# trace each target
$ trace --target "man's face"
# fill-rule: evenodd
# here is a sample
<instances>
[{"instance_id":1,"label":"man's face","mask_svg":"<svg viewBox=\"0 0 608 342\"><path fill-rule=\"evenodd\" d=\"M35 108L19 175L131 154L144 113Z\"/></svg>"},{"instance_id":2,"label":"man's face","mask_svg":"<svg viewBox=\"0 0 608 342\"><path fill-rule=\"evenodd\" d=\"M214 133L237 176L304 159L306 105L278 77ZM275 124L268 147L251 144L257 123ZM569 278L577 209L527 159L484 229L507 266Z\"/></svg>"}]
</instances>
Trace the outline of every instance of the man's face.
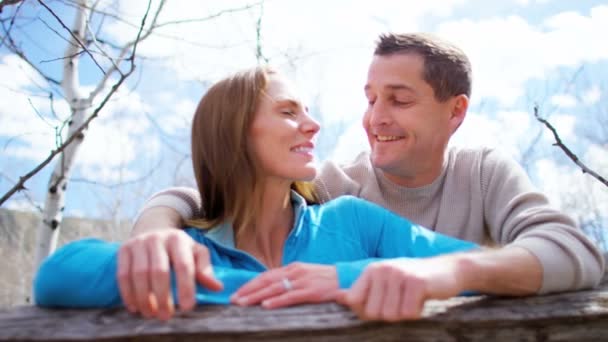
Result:
<instances>
[{"instance_id":1,"label":"man's face","mask_svg":"<svg viewBox=\"0 0 608 342\"><path fill-rule=\"evenodd\" d=\"M467 99L464 95L453 97L441 103L435 98L433 89L423 78L424 59L416 54L408 53L385 56L374 56L368 72L368 79L364 90L369 103L363 119L363 126L366 131L371 149L371 158L373 165L383 170L390 180L407 185L409 181L430 178L431 182L441 169L445 149L450 136L461 122L466 111ZM464 112L460 111L464 104ZM461 113L460 117L454 114Z\"/></svg>"}]
</instances>

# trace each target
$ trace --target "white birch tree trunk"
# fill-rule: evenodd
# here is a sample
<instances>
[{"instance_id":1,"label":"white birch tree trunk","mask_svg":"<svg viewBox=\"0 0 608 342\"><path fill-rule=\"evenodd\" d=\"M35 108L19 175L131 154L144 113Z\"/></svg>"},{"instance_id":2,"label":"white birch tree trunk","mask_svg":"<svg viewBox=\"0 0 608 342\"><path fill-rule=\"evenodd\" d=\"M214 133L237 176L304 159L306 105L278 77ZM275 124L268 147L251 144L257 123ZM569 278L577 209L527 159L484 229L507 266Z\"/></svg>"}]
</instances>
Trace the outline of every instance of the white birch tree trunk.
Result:
<instances>
[{"instance_id":1,"label":"white birch tree trunk","mask_svg":"<svg viewBox=\"0 0 608 342\"><path fill-rule=\"evenodd\" d=\"M63 215L67 183L78 150L84 139L84 130L78 138L66 147L56 164L49 180L42 219L37 230L36 248L34 270L38 269L40 264L56 247ZM70 107L71 117L68 127L68 137L72 136L77 129L84 123L91 111L92 99L84 95L80 90L78 66L80 55L79 51L85 40L86 24L89 14L87 0L78 0L79 5L72 30L73 34L66 50L63 68L62 88Z\"/></svg>"}]
</instances>

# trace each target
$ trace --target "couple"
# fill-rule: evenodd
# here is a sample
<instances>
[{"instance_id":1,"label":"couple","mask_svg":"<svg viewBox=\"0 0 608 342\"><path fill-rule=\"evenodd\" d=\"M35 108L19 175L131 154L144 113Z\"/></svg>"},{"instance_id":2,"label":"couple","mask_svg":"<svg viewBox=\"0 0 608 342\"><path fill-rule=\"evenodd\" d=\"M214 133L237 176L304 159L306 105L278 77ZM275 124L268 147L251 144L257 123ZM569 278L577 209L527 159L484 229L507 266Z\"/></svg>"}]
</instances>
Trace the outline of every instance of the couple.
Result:
<instances>
[{"instance_id":1,"label":"couple","mask_svg":"<svg viewBox=\"0 0 608 342\"><path fill-rule=\"evenodd\" d=\"M148 317L169 318L175 309L170 289L185 311L202 302L231 302L242 305L261 304L269 308L309 302L338 301L352 308L361 318L394 320L418 317L426 299L451 297L468 290L509 295L521 295L579 289L597 285L604 268L602 256L568 217L549 207L546 197L535 190L519 166L490 149L474 150L447 148L447 143L466 115L470 90L470 65L464 53L438 39L416 34L381 36L370 67L365 92L369 102L363 121L371 147L371 155L361 154L351 165L341 166L326 162L318 175L311 163L311 140L319 129L284 79L269 69L259 69L237 74L216 84L202 99L193 122L193 162L199 191L192 197L187 190L168 190L154 197L138 220L131 239L122 246L89 240L73 243L59 250L44 263L35 281L36 301L42 305L104 306L121 304ZM352 197L340 197L349 194L375 202L436 231L481 244L490 240L505 247L480 251L475 245L424 229L377 206ZM189 225L207 229L166 229L180 224L186 218ZM301 181L314 179L314 187Z\"/></svg>"}]
</instances>

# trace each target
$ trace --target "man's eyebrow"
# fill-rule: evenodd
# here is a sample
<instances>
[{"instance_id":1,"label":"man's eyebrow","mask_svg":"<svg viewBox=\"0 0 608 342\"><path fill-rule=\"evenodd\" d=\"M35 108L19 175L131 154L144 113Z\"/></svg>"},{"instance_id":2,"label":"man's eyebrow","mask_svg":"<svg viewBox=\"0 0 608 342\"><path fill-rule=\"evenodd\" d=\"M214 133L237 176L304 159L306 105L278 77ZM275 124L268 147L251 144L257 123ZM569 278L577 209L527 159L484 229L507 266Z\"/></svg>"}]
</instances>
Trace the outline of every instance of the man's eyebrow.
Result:
<instances>
[{"instance_id":1,"label":"man's eyebrow","mask_svg":"<svg viewBox=\"0 0 608 342\"><path fill-rule=\"evenodd\" d=\"M383 87L392 90L404 90L416 93L416 91L411 87L404 84L388 84ZM371 88L371 86L369 85L365 85L364 90L366 92L370 90Z\"/></svg>"}]
</instances>

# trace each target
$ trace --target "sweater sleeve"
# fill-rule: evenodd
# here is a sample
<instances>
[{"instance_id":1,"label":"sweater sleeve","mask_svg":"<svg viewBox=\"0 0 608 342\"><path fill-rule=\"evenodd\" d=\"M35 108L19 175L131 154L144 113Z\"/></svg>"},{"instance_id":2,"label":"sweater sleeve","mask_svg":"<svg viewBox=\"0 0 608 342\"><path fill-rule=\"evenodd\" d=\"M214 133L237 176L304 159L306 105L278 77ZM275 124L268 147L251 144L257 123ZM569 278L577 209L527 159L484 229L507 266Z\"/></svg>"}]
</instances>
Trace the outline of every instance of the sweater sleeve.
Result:
<instances>
[{"instance_id":1,"label":"sweater sleeve","mask_svg":"<svg viewBox=\"0 0 608 342\"><path fill-rule=\"evenodd\" d=\"M200 195L197 189L186 187L172 187L153 194L145 203L136 216L134 222L136 222L140 215L146 210L150 208L162 206L168 207L177 211L184 220L192 219L192 218L200 216L200 208L202 208L202 203Z\"/></svg>"},{"instance_id":2,"label":"sweater sleeve","mask_svg":"<svg viewBox=\"0 0 608 342\"><path fill-rule=\"evenodd\" d=\"M351 226L355 228L355 233L359 235L370 258L352 262L344 262L336 264L340 288L349 288L370 263L391 258L420 258L431 257L445 254L475 250L480 248L477 244L435 232L416 224L373 203L357 198L346 196L338 200L350 203L350 209L347 216L352 219Z\"/></svg>"},{"instance_id":3,"label":"sweater sleeve","mask_svg":"<svg viewBox=\"0 0 608 342\"><path fill-rule=\"evenodd\" d=\"M117 255L120 245L116 243L110 243L95 239L85 239L72 242L59 249L42 263L34 279L33 287L36 305L46 307L93 308L103 308L123 306L116 278L117 266ZM212 292L198 285L196 291L196 300L198 304L229 304L230 295L236 291L239 287L260 273L224 267L214 267L215 276L224 284L224 289L219 292ZM176 293L176 283L174 275L171 271L171 281L173 298L178 304L178 297Z\"/></svg>"},{"instance_id":4,"label":"sweater sleeve","mask_svg":"<svg viewBox=\"0 0 608 342\"><path fill-rule=\"evenodd\" d=\"M593 287L600 282L604 269L604 260L600 251L583 233L577 226L573 219L552 207L547 197L534 188L524 170L514 161L493 150L488 150L482 163L481 184L485 209L485 220L489 233L493 239L501 244L525 248L537 257L543 268L543 279L539 294Z\"/></svg>"}]
</instances>

